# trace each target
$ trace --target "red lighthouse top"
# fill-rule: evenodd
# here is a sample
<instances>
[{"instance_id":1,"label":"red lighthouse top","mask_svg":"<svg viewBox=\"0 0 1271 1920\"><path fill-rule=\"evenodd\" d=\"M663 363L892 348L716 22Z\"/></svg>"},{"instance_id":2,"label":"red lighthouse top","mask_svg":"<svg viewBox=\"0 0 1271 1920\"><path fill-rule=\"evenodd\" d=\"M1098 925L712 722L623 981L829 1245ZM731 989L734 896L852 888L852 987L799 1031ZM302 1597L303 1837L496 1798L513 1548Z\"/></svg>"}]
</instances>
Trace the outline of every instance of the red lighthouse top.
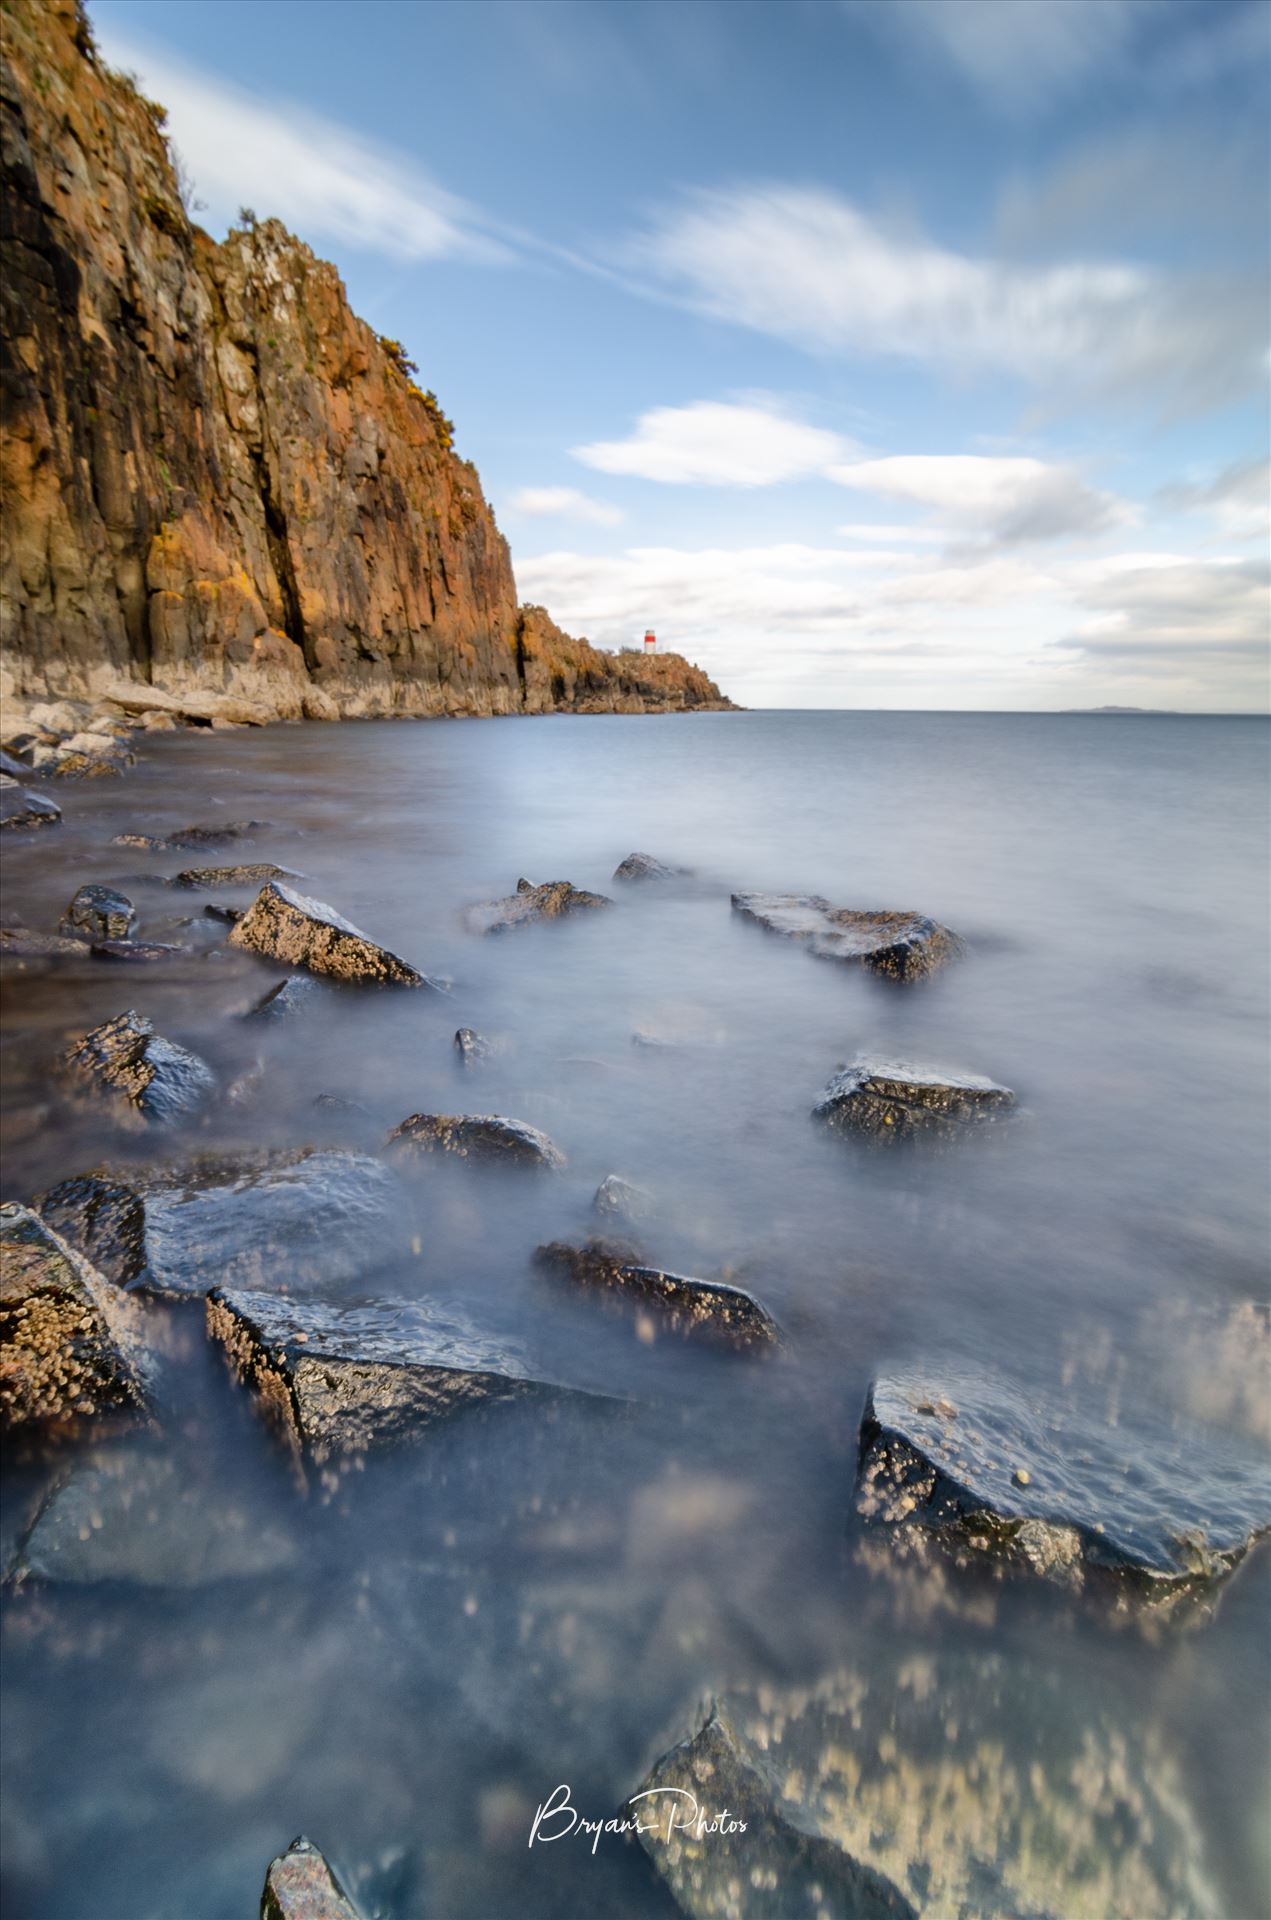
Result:
<instances>
[{"instance_id":1,"label":"red lighthouse top","mask_svg":"<svg viewBox=\"0 0 1271 1920\"><path fill-rule=\"evenodd\" d=\"M644 645L646 649L654 649L656 645L656 637L655 632L651 629L646 629L644 636Z\"/></svg>"}]
</instances>

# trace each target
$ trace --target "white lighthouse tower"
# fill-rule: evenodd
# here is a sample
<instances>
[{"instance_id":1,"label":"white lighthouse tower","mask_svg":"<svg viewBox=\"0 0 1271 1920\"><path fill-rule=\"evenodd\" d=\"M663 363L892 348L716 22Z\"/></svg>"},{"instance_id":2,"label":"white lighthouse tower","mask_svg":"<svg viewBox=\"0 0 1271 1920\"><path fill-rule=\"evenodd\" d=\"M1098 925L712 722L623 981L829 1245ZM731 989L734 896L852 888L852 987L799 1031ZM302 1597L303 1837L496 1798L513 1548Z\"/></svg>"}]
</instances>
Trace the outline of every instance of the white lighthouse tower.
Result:
<instances>
[{"instance_id":1,"label":"white lighthouse tower","mask_svg":"<svg viewBox=\"0 0 1271 1920\"><path fill-rule=\"evenodd\" d=\"M656 651L656 635L653 629L650 628L645 630L643 644L646 654Z\"/></svg>"}]
</instances>

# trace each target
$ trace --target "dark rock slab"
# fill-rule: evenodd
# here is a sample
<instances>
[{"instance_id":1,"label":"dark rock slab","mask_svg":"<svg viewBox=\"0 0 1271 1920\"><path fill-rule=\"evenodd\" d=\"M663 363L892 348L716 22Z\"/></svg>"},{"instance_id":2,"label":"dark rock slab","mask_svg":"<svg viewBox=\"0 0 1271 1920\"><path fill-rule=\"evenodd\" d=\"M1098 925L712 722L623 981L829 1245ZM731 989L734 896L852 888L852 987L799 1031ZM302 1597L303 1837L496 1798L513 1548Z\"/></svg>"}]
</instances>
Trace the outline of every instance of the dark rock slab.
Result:
<instances>
[{"instance_id":1,"label":"dark rock slab","mask_svg":"<svg viewBox=\"0 0 1271 1920\"><path fill-rule=\"evenodd\" d=\"M1015 1103L1012 1091L984 1077L888 1060L861 1060L835 1074L813 1111L813 1116L840 1135L892 1142L920 1137L951 1139L966 1129L1000 1119Z\"/></svg>"},{"instance_id":2,"label":"dark rock slab","mask_svg":"<svg viewBox=\"0 0 1271 1920\"><path fill-rule=\"evenodd\" d=\"M27 788L5 776L0 778L0 828L19 830L59 824L61 820L61 807L45 795Z\"/></svg>"},{"instance_id":3,"label":"dark rock slab","mask_svg":"<svg viewBox=\"0 0 1271 1920\"><path fill-rule=\"evenodd\" d=\"M0 958L27 960L85 959L90 948L84 939L63 935L53 935L23 927L0 927Z\"/></svg>"},{"instance_id":4,"label":"dark rock slab","mask_svg":"<svg viewBox=\"0 0 1271 1920\"><path fill-rule=\"evenodd\" d=\"M489 1041L483 1035L470 1028L464 1027L457 1030L454 1037L454 1049L459 1062L463 1067L473 1067L490 1057L493 1050Z\"/></svg>"},{"instance_id":5,"label":"dark rock slab","mask_svg":"<svg viewBox=\"0 0 1271 1920\"><path fill-rule=\"evenodd\" d=\"M613 905L607 897L577 889L565 880L536 885L525 879L520 879L516 894L471 908L465 918L470 929L481 934L496 934L527 925Z\"/></svg>"},{"instance_id":6,"label":"dark rock slab","mask_svg":"<svg viewBox=\"0 0 1271 1920\"><path fill-rule=\"evenodd\" d=\"M369 1156L330 1149L310 1148L230 1156L198 1156L166 1166L98 1171L64 1181L36 1199L39 1214L116 1284L168 1297L199 1296L216 1284L304 1287L344 1283L374 1269L399 1249L405 1235L401 1190L391 1170Z\"/></svg>"},{"instance_id":7,"label":"dark rock slab","mask_svg":"<svg viewBox=\"0 0 1271 1920\"><path fill-rule=\"evenodd\" d=\"M346 1306L234 1288L219 1288L207 1295L208 1334L223 1346L238 1377L258 1395L261 1409L297 1455L321 1462L335 1455L357 1454L417 1438L430 1424L471 1408L536 1394L556 1397L577 1391L538 1375L517 1343L482 1330L461 1309L427 1300L386 1301Z\"/></svg>"},{"instance_id":8,"label":"dark rock slab","mask_svg":"<svg viewBox=\"0 0 1271 1920\"><path fill-rule=\"evenodd\" d=\"M290 975L264 995L243 1017L250 1020L272 1022L285 1020L313 1005L321 995L321 988L312 975L302 973Z\"/></svg>"},{"instance_id":9,"label":"dark rock slab","mask_svg":"<svg viewBox=\"0 0 1271 1920\"><path fill-rule=\"evenodd\" d=\"M799 1687L731 1687L689 1722L695 1731L658 1761L622 1813L641 1822L640 1842L689 1920L901 1920L956 1915L959 1920L1106 1920L1220 1920L1225 1908L1203 1857L1198 1819L1177 1766L1150 1724L1098 1686L1073 1687L1072 1671L1039 1659L1016 1665L996 1654L894 1653L882 1648L872 1657Z\"/></svg>"},{"instance_id":10,"label":"dark rock slab","mask_svg":"<svg viewBox=\"0 0 1271 1920\"><path fill-rule=\"evenodd\" d=\"M926 977L966 950L959 936L924 915L901 911L860 911L834 907L822 897L757 893L733 893L733 910L768 930L799 942L819 958L858 965L879 976L899 983Z\"/></svg>"},{"instance_id":11,"label":"dark rock slab","mask_svg":"<svg viewBox=\"0 0 1271 1920\"><path fill-rule=\"evenodd\" d=\"M203 917L233 926L242 917L245 910L214 903L209 903L203 907Z\"/></svg>"},{"instance_id":12,"label":"dark rock slab","mask_svg":"<svg viewBox=\"0 0 1271 1920\"><path fill-rule=\"evenodd\" d=\"M648 854L634 851L620 863L613 875L614 881L630 881L635 882L672 879L685 876L690 870L668 865Z\"/></svg>"},{"instance_id":13,"label":"dark rock slab","mask_svg":"<svg viewBox=\"0 0 1271 1920\"><path fill-rule=\"evenodd\" d=\"M94 958L133 964L159 963L190 954L193 949L173 943L105 939L94 941L91 950Z\"/></svg>"},{"instance_id":14,"label":"dark rock slab","mask_svg":"<svg viewBox=\"0 0 1271 1920\"><path fill-rule=\"evenodd\" d=\"M131 900L113 888L97 884L81 886L72 898L60 922L60 930L63 934L80 936L89 940L124 941L128 939L136 920L136 910Z\"/></svg>"},{"instance_id":15,"label":"dark rock slab","mask_svg":"<svg viewBox=\"0 0 1271 1920\"><path fill-rule=\"evenodd\" d=\"M361 1920L361 1916L323 1855L304 1835L295 1838L285 1853L276 1857L269 1867L261 1899L260 1920Z\"/></svg>"},{"instance_id":16,"label":"dark rock slab","mask_svg":"<svg viewBox=\"0 0 1271 1920\"><path fill-rule=\"evenodd\" d=\"M600 1184L593 1199L593 1210L604 1219L619 1219L630 1224L637 1224L650 1217L654 1210L653 1198L648 1192L617 1174L609 1174Z\"/></svg>"},{"instance_id":17,"label":"dark rock slab","mask_svg":"<svg viewBox=\"0 0 1271 1920\"><path fill-rule=\"evenodd\" d=\"M255 901L229 934L230 944L282 962L347 982L417 986L432 985L421 972L391 952L374 944L368 937L326 905L272 880L262 888Z\"/></svg>"},{"instance_id":18,"label":"dark rock slab","mask_svg":"<svg viewBox=\"0 0 1271 1920\"><path fill-rule=\"evenodd\" d=\"M559 1169L565 1165L565 1157L545 1133L526 1123L503 1116L453 1115L421 1113L410 1116L389 1134L389 1144L402 1154L425 1154L444 1153L487 1163L542 1169Z\"/></svg>"},{"instance_id":19,"label":"dark rock slab","mask_svg":"<svg viewBox=\"0 0 1271 1920\"><path fill-rule=\"evenodd\" d=\"M1117 1611L1171 1608L1206 1596L1237 1566L1255 1540L1271 1529L1271 1490L1259 1452L1231 1433L1173 1422L1167 1409L1122 1406L1110 1420L1106 1400L1020 1390L995 1375L938 1364L895 1371L874 1380L862 1419L856 1505L866 1522L889 1531L897 1555L920 1560L936 1550L961 1565L1037 1576L1109 1601Z\"/></svg>"},{"instance_id":20,"label":"dark rock slab","mask_svg":"<svg viewBox=\"0 0 1271 1920\"><path fill-rule=\"evenodd\" d=\"M172 884L186 889L229 887L256 884L272 880L298 880L304 876L269 862L242 865L184 869L174 876Z\"/></svg>"},{"instance_id":21,"label":"dark rock slab","mask_svg":"<svg viewBox=\"0 0 1271 1920\"><path fill-rule=\"evenodd\" d=\"M145 1123L166 1125L198 1109L216 1085L211 1069L198 1056L154 1033L150 1021L130 1009L79 1039L60 1059L61 1074L73 1089L110 1100Z\"/></svg>"},{"instance_id":22,"label":"dark rock slab","mask_svg":"<svg viewBox=\"0 0 1271 1920\"><path fill-rule=\"evenodd\" d=\"M8 1427L57 1422L142 1409L148 1400L149 1369L135 1323L136 1309L118 1297L99 1273L31 1210L14 1204L0 1207L0 1420Z\"/></svg>"},{"instance_id":23,"label":"dark rock slab","mask_svg":"<svg viewBox=\"0 0 1271 1920\"><path fill-rule=\"evenodd\" d=\"M557 1242L538 1248L535 1258L540 1266L582 1287L600 1293L614 1303L638 1310L652 1310L667 1329L682 1336L734 1347L770 1346L780 1344L782 1334L769 1313L753 1296L731 1285L676 1275L631 1260L623 1252L593 1241L581 1249ZM652 1328L653 1322L644 1320L641 1326Z\"/></svg>"},{"instance_id":24,"label":"dark rock slab","mask_svg":"<svg viewBox=\"0 0 1271 1920\"><path fill-rule=\"evenodd\" d=\"M247 839L267 829L268 822L250 820L243 822L234 822L211 826L192 826L175 832L157 840L152 840L149 844L169 849L194 849L225 845L240 839Z\"/></svg>"},{"instance_id":25,"label":"dark rock slab","mask_svg":"<svg viewBox=\"0 0 1271 1920\"><path fill-rule=\"evenodd\" d=\"M34 775L32 767L6 750L0 748L0 774L14 780L28 780Z\"/></svg>"},{"instance_id":26,"label":"dark rock slab","mask_svg":"<svg viewBox=\"0 0 1271 1920\"><path fill-rule=\"evenodd\" d=\"M112 837L110 844L135 849L157 851L165 849L169 843L163 837L139 833L122 833Z\"/></svg>"}]
</instances>

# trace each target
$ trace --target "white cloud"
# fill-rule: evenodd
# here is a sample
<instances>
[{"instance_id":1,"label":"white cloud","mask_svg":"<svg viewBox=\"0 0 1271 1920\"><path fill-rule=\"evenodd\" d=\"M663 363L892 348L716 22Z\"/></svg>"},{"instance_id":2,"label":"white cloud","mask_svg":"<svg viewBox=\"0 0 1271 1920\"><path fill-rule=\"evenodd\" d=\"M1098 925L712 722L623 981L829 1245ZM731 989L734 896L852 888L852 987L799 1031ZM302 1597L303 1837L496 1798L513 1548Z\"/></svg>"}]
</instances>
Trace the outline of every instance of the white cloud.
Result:
<instances>
[{"instance_id":1,"label":"white cloud","mask_svg":"<svg viewBox=\"0 0 1271 1920\"><path fill-rule=\"evenodd\" d=\"M1218 536L1239 542L1257 540L1265 544L1271 525L1271 462L1255 458L1232 465L1207 482L1178 484L1164 488L1159 498L1164 507L1206 515Z\"/></svg>"},{"instance_id":2,"label":"white cloud","mask_svg":"<svg viewBox=\"0 0 1271 1920\"><path fill-rule=\"evenodd\" d=\"M242 204L279 218L309 239L320 238L406 260L459 256L488 260L510 259L509 251L473 208L447 192L408 159L284 99L266 98L110 33L108 26L97 35L111 63L141 75L146 92L167 107L169 134L215 224L230 224Z\"/></svg>"},{"instance_id":3,"label":"white cloud","mask_svg":"<svg viewBox=\"0 0 1271 1920\"><path fill-rule=\"evenodd\" d=\"M1130 654L1142 661L1157 657L1177 668L1177 655L1187 653L1199 666L1225 654L1246 655L1260 664L1264 681L1271 638L1271 571L1264 560L1199 559L1189 554L1152 553L1124 556L1095 576L1078 596L1078 604L1088 609L1091 617L1070 636L1088 654Z\"/></svg>"},{"instance_id":4,"label":"white cloud","mask_svg":"<svg viewBox=\"0 0 1271 1920\"><path fill-rule=\"evenodd\" d=\"M948 63L994 105L1012 114L1050 105L1088 79L1120 61L1136 29L1151 13L1151 0L906 0L905 5L871 9L871 17L888 32L904 34L908 45Z\"/></svg>"},{"instance_id":5,"label":"white cloud","mask_svg":"<svg viewBox=\"0 0 1271 1920\"><path fill-rule=\"evenodd\" d=\"M763 486L821 471L849 450L839 435L800 422L768 405L698 402L687 406L657 408L640 416L634 431L626 440L596 443L572 449L576 458L598 470L672 484L710 484L740 487Z\"/></svg>"},{"instance_id":6,"label":"white cloud","mask_svg":"<svg viewBox=\"0 0 1271 1920\"><path fill-rule=\"evenodd\" d=\"M940 526L915 525L891 523L855 522L841 525L834 530L840 537L854 541L890 545L923 545L947 542L949 532Z\"/></svg>"},{"instance_id":7,"label":"white cloud","mask_svg":"<svg viewBox=\"0 0 1271 1920\"><path fill-rule=\"evenodd\" d=\"M943 248L919 234L887 230L843 197L821 189L768 185L696 193L626 245L627 263L643 280L702 313L785 339L815 351L895 357L963 373L1006 374L1033 381L1119 397L1154 389L1175 403L1207 404L1263 377L1266 335L1264 297L1255 280L1218 289L1164 278L1132 263L1075 261L1048 265L1018 264Z\"/></svg>"},{"instance_id":8,"label":"white cloud","mask_svg":"<svg viewBox=\"0 0 1271 1920\"><path fill-rule=\"evenodd\" d=\"M1128 509L1110 495L1092 489L1073 468L1028 458L961 455L892 456L831 467L829 476L842 486L935 509L958 531L1002 542L1047 539L1068 535L1097 533L1128 518Z\"/></svg>"},{"instance_id":9,"label":"white cloud","mask_svg":"<svg viewBox=\"0 0 1271 1920\"><path fill-rule=\"evenodd\" d=\"M559 486L553 487L523 488L512 496L509 503L511 510L529 517L559 515L601 526L615 526L625 518L622 511L612 504L597 500L574 488Z\"/></svg>"}]
</instances>

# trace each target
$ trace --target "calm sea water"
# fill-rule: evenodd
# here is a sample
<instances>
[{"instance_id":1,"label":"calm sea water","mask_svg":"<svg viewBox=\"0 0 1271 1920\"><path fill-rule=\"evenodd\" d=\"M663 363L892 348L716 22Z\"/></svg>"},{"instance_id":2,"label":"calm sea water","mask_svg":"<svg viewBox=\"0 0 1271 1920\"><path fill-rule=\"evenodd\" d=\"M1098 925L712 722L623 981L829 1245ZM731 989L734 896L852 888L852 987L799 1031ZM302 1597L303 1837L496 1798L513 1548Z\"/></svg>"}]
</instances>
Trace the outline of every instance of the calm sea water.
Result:
<instances>
[{"instance_id":1,"label":"calm sea water","mask_svg":"<svg viewBox=\"0 0 1271 1920\"><path fill-rule=\"evenodd\" d=\"M989 1616L919 1606L857 1562L850 1528L855 1429L870 1374L891 1360L980 1361L1027 1389L1081 1376L1159 1418L1203 1419L1266 1447L1267 1379L1246 1303L1266 1300L1268 729L1257 719L756 712L736 715L363 724L153 738L127 779L66 788L64 828L6 846L7 910L49 929L79 883L120 879L141 910L141 936L196 939L208 952L168 969L80 965L12 978L7 996L6 1197L21 1198L98 1162L216 1147L372 1140L418 1109L506 1111L545 1128L569 1156L566 1174L530 1184L445 1164L412 1188L409 1244L358 1276L358 1296L445 1294L529 1343L558 1377L632 1396L622 1418L544 1421L521 1409L436 1431L416 1454L372 1464L334 1499L301 1498L192 1314L175 1316L166 1450L202 1504L231 1503L249 1530L281 1541L276 1571L182 1590L124 1582L27 1591L6 1601L5 1828L11 1920L230 1920L254 1912L267 1859L303 1829L395 1920L665 1916L672 1905L634 1848L526 1847L533 1808L564 1780L587 1813L609 1813L691 1718L702 1690L733 1680L812 1684L839 1662L990 1647L1012 1662L1023 1693L1038 1662L1176 1760L1224 1911L1243 1920L1267 1908L1267 1558L1254 1555L1202 1632L1143 1637L1004 1587ZM275 860L373 937L454 984L452 997L339 993L317 1014L249 1040L233 1017L271 982L269 968L173 921L202 907L141 877L244 858ZM596 1183L615 1170L657 1196L648 1254L680 1272L734 1276L762 1296L791 1338L776 1368L633 1339L629 1327L546 1285L529 1258L541 1240L585 1238ZM46 1068L66 1039L131 1004L230 1076L259 1050L266 1068L256 1098L156 1142L58 1106ZM1017 1090L1023 1119L989 1148L936 1155L854 1155L813 1129L808 1112L835 1065L871 1049L989 1074ZM892 991L764 935L729 912L732 888L818 892L845 906L919 908L966 936L969 958L914 991ZM484 941L463 930L464 905L512 891L520 875L618 893L616 910ZM270 822L248 850L154 855L109 846L112 834L249 818ZM612 888L614 865L635 848L694 870L675 887ZM500 1043L478 1077L457 1072L450 1038L463 1023ZM10 1485L11 1530L48 1474L37 1462ZM360 1102L371 1118L314 1117L323 1090ZM1003 1705L1003 1748L1022 1736Z\"/></svg>"}]
</instances>

